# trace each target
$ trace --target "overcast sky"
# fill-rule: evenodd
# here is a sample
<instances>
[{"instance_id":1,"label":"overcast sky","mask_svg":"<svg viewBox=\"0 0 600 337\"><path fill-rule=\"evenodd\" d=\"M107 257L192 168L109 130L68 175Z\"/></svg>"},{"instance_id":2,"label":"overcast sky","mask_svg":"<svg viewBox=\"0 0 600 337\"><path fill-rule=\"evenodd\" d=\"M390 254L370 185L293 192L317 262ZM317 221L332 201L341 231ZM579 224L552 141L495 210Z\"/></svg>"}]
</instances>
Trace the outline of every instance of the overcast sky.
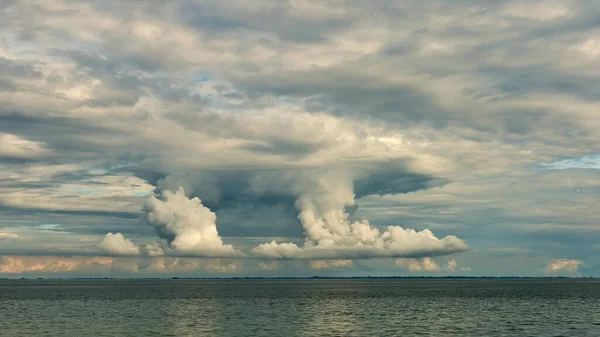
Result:
<instances>
[{"instance_id":1,"label":"overcast sky","mask_svg":"<svg viewBox=\"0 0 600 337\"><path fill-rule=\"evenodd\" d=\"M596 1L271 1L235 1L7 0L0 2L0 277L47 276L360 276L371 275L600 276L600 7Z\"/></svg>"}]
</instances>

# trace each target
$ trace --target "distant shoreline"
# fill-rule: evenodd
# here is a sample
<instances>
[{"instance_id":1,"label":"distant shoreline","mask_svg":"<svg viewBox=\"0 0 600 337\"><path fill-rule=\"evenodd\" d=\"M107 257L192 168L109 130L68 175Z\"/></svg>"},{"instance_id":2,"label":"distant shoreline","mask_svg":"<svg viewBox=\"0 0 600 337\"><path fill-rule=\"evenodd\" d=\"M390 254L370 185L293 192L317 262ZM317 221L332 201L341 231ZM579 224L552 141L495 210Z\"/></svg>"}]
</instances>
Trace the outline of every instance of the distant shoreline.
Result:
<instances>
[{"instance_id":1,"label":"distant shoreline","mask_svg":"<svg viewBox=\"0 0 600 337\"><path fill-rule=\"evenodd\" d=\"M196 280L339 280L381 279L397 279L414 280L425 279L448 280L504 280L508 279L521 280L596 280L600 279L595 277L568 277L564 276L550 277L529 277L507 276L491 277L493 276L380 276L348 277L331 277L312 276L308 277L162 277L145 277L135 278L124 277L122 278L116 277L33 277L29 278L25 277L5 278L7 277L0 278L0 281L45 281L58 281L62 280L66 281L105 280L137 280L144 281L155 280L159 281Z\"/></svg>"}]
</instances>

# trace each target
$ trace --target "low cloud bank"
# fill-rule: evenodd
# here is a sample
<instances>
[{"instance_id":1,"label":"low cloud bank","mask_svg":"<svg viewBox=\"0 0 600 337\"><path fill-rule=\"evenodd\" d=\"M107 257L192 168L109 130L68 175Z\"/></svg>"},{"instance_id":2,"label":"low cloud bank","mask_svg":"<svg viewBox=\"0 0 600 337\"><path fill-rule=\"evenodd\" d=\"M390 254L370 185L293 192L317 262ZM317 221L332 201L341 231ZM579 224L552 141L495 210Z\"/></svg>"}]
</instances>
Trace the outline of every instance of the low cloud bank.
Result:
<instances>
[{"instance_id":1,"label":"low cloud bank","mask_svg":"<svg viewBox=\"0 0 600 337\"><path fill-rule=\"evenodd\" d=\"M468 250L467 244L462 240L454 236L447 236L440 240L429 230L417 231L396 226L388 226L386 231L380 233L378 229L369 226L368 230L373 234L369 237L355 236L343 238L346 243L334 243L328 246L324 245L313 245L309 240L302 248L292 243L278 243L274 241L260 245L252 250L253 255L260 257L282 259L340 259L347 258L352 259L386 257L415 257L445 255Z\"/></svg>"},{"instance_id":2,"label":"low cloud bank","mask_svg":"<svg viewBox=\"0 0 600 337\"><path fill-rule=\"evenodd\" d=\"M228 273L238 271L239 267L236 261L213 258L208 259L165 257L143 258L115 257L104 256L90 257L18 256L0 256L0 274L29 274L48 273L52 274L79 273L88 275L92 274L131 273L150 274L206 272L211 273Z\"/></svg>"}]
</instances>

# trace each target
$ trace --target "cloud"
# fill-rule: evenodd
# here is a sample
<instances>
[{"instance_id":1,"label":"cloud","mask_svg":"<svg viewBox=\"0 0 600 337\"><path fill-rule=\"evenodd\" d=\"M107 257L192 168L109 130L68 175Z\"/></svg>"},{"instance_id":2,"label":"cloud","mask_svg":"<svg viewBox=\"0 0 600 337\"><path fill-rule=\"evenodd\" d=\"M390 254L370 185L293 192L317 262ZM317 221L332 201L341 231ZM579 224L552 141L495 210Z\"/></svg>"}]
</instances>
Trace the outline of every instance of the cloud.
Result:
<instances>
[{"instance_id":1,"label":"cloud","mask_svg":"<svg viewBox=\"0 0 600 337\"><path fill-rule=\"evenodd\" d=\"M546 273L563 273L570 274L577 273L579 265L583 262L578 260L566 259L556 259L549 262L546 268Z\"/></svg>"},{"instance_id":2,"label":"cloud","mask_svg":"<svg viewBox=\"0 0 600 337\"><path fill-rule=\"evenodd\" d=\"M260 262L258 266L260 270L270 271L277 270L281 268L281 265L279 261L271 261L269 262Z\"/></svg>"},{"instance_id":3,"label":"cloud","mask_svg":"<svg viewBox=\"0 0 600 337\"><path fill-rule=\"evenodd\" d=\"M548 163L544 163L541 165L549 169L561 170L568 169L600 169L600 155L590 155L577 158L575 158L560 160Z\"/></svg>"},{"instance_id":4,"label":"cloud","mask_svg":"<svg viewBox=\"0 0 600 337\"><path fill-rule=\"evenodd\" d=\"M0 232L0 240L11 239L17 239L21 237L17 234L4 232Z\"/></svg>"},{"instance_id":5,"label":"cloud","mask_svg":"<svg viewBox=\"0 0 600 337\"><path fill-rule=\"evenodd\" d=\"M214 257L225 256L231 256L237 254L231 245L224 244L217 231L216 222L216 215L202 204L201 200L197 198L188 199L185 195L184 189L180 188L174 193L166 190L162 194L162 200L151 195L144 207L143 214L145 221L156 230L157 235L168 242L170 248L177 254L188 254L198 256L210 256Z\"/></svg>"},{"instance_id":6,"label":"cloud","mask_svg":"<svg viewBox=\"0 0 600 337\"><path fill-rule=\"evenodd\" d=\"M456 260L453 258L452 258L448 261L446 269L447 268L450 271L455 271L457 266Z\"/></svg>"},{"instance_id":7,"label":"cloud","mask_svg":"<svg viewBox=\"0 0 600 337\"><path fill-rule=\"evenodd\" d=\"M101 274L109 274L118 275L131 273L144 275L181 273L182 274L191 274L199 272L216 273L232 273L240 270L239 264L234 261L226 261L219 259L181 258L167 257L158 257L147 259L124 257L79 257L29 256L2 256L0 260L0 273L7 274L80 274L90 275Z\"/></svg>"},{"instance_id":8,"label":"cloud","mask_svg":"<svg viewBox=\"0 0 600 337\"><path fill-rule=\"evenodd\" d=\"M448 260L447 264L444 269L447 271L452 272L457 272L455 271L463 272L467 272L471 271L471 267L465 266L458 266L458 264L455 258L452 258Z\"/></svg>"},{"instance_id":9,"label":"cloud","mask_svg":"<svg viewBox=\"0 0 600 337\"><path fill-rule=\"evenodd\" d=\"M349 173L342 171L306 177L297 188L296 206L299 211L298 217L304 229L306 236L304 246L301 248L292 243L278 243L274 241L262 244L251 251L256 256L274 258L332 259L386 257L408 257L442 255L468 250L467 244L462 240L454 236L449 236L439 239L428 229L417 231L396 226L387 226L385 231L381 232L378 228L371 226L367 220L351 222L347 209L355 205L355 199L353 181Z\"/></svg>"},{"instance_id":10,"label":"cloud","mask_svg":"<svg viewBox=\"0 0 600 337\"><path fill-rule=\"evenodd\" d=\"M219 259L194 259L184 258L162 257L152 259L147 265L140 265L139 268L140 273L163 273L167 274L178 273L192 273L200 271L204 271L212 273L228 273L238 271L238 265L234 262L224 262Z\"/></svg>"},{"instance_id":11,"label":"cloud","mask_svg":"<svg viewBox=\"0 0 600 337\"><path fill-rule=\"evenodd\" d=\"M303 249L299 247L293 243L280 243L280 244L273 240L269 243L264 243L252 249L253 254L262 257L280 259L291 259L300 256L304 253Z\"/></svg>"},{"instance_id":12,"label":"cloud","mask_svg":"<svg viewBox=\"0 0 600 337\"><path fill-rule=\"evenodd\" d=\"M310 267L313 269L327 269L334 268L334 269L347 267L352 266L353 266L353 261L351 260L315 260L310 262Z\"/></svg>"},{"instance_id":13,"label":"cloud","mask_svg":"<svg viewBox=\"0 0 600 337\"><path fill-rule=\"evenodd\" d=\"M17 209L38 211L87 212L100 212L110 214L139 213L140 201L152 191L153 187L141 179L130 175L125 176L107 174L106 170L92 167L88 164L59 164L33 163L29 165L13 165L0 186L4 192L0 197L0 205Z\"/></svg>"},{"instance_id":14,"label":"cloud","mask_svg":"<svg viewBox=\"0 0 600 337\"><path fill-rule=\"evenodd\" d=\"M100 243L96 246L101 250L107 253L117 255L140 255L140 248L128 239L124 237L121 233L107 233Z\"/></svg>"},{"instance_id":15,"label":"cloud","mask_svg":"<svg viewBox=\"0 0 600 337\"><path fill-rule=\"evenodd\" d=\"M44 145L37 142L27 140L22 138L17 135L9 134L0 132L0 158L4 157L25 158L29 158L33 159L47 154L47 150Z\"/></svg>"},{"instance_id":16,"label":"cloud","mask_svg":"<svg viewBox=\"0 0 600 337\"><path fill-rule=\"evenodd\" d=\"M397 267L407 268L411 271L419 271L436 272L440 272L440 267L434 260L429 257L425 257L421 259L409 258L411 259L396 259L395 263Z\"/></svg>"},{"instance_id":17,"label":"cloud","mask_svg":"<svg viewBox=\"0 0 600 337\"><path fill-rule=\"evenodd\" d=\"M544 21L547 20L553 20L563 18L569 14L571 10L567 1L513 1L505 6L503 13L519 18Z\"/></svg>"},{"instance_id":18,"label":"cloud","mask_svg":"<svg viewBox=\"0 0 600 337\"><path fill-rule=\"evenodd\" d=\"M313 245L309 240L302 248L293 243L278 243L274 241L262 244L254 248L252 252L256 257L287 259L342 259L346 258L353 259L385 257L412 257L445 255L465 251L469 249L465 242L455 236L447 236L442 239L436 238L430 230L416 231L412 229L404 229L398 226L388 226L386 231L380 234L378 229L369 226L364 229L371 232L372 236L365 238L355 232L351 232L352 237L344 237L342 243L333 243L329 245ZM365 222L361 225L368 226Z\"/></svg>"},{"instance_id":19,"label":"cloud","mask_svg":"<svg viewBox=\"0 0 600 337\"><path fill-rule=\"evenodd\" d=\"M159 190L177 191L178 187L183 187L187 195L200 198L204 205L217 214L220 234L226 236L285 236L294 237L302 235L302 227L298 218L297 199L303 193L303 184L312 185L317 178L329 179L323 171L314 167L281 169L275 167L268 169L254 168L218 170L207 170L195 172L180 172L169 174L155 182ZM346 182L355 192L357 198L373 195L407 193L444 184L443 180L428 174L414 172L403 162L384 162L378 165L371 164L366 158L361 168L348 163L344 169L332 168L331 170L348 177Z\"/></svg>"},{"instance_id":20,"label":"cloud","mask_svg":"<svg viewBox=\"0 0 600 337\"><path fill-rule=\"evenodd\" d=\"M113 260L109 257L72 258L42 257L29 257L5 256L0 259L0 273L15 274L19 274L31 272L40 273L63 273L77 271L85 271L96 272L110 267Z\"/></svg>"},{"instance_id":21,"label":"cloud","mask_svg":"<svg viewBox=\"0 0 600 337\"><path fill-rule=\"evenodd\" d=\"M360 170L352 167L326 170L312 168L292 170L229 170L222 173L176 174L157 181L166 203L171 199L178 198L177 212L183 214L199 207L208 218L207 222L216 235L216 225L221 219L202 205L197 197L188 200L181 185L186 186L192 195L199 195L221 214L225 210L232 210L226 205L233 204L238 210L240 204L261 205L273 205L292 204L294 208L285 208L297 217L305 233L305 243L302 248L293 243L280 243L273 241L259 245L250 251L253 256L276 259L337 259L358 258L443 255L468 250L466 243L455 236L449 236L439 239L429 230L417 231L390 225L382 232L367 221L350 221L349 210L356 208L355 197L355 184L359 185L361 195L395 193L423 188L427 188L428 177L404 173L408 169L396 164L398 171L393 175L381 168L374 170L368 165ZM169 217L174 215L170 210L156 214L152 212L158 200L152 196L149 200L143 217L156 229L159 237L168 241L173 249L173 254L186 254L185 249L174 247L178 241L184 242L192 234L181 230L175 237L172 229L181 227L174 224L166 226L161 224L172 223L175 219L155 219L161 213ZM391 180L387 187L381 178L373 178L373 172L384 172ZM203 219L189 219L183 227L188 228L193 223L202 223ZM278 221L279 217L270 219L266 216L265 221ZM219 252L219 254L231 254L232 252ZM252 210L252 206L242 208ZM276 227L282 224L272 223ZM413 178L418 182L413 184ZM176 189L175 193L169 191Z\"/></svg>"},{"instance_id":22,"label":"cloud","mask_svg":"<svg viewBox=\"0 0 600 337\"><path fill-rule=\"evenodd\" d=\"M543 1L421 2L408 5L392 2L279 2L256 6L247 3L178 1L173 3L70 0L66 1L8 1L0 9L0 171L0 230L20 236L23 240L1 239L3 254L50 254L81 251L86 254L113 254L88 248L109 232L133 238L143 256L231 256L226 241L248 257L342 259L387 256L420 258L464 250L469 245L486 248L505 241L529 250L528 263L559 250L574 256L594 256L598 237L596 150L600 143L598 47L597 30L598 6L593 2ZM136 223L140 208L153 192L159 219L147 227ZM166 202L164 192L175 194L183 186L188 201ZM61 226L51 229L36 226L50 219ZM486 262L489 250L473 258ZM194 235L210 228L211 235ZM503 270L513 270L509 260ZM160 232L156 243L153 231Z\"/></svg>"}]
</instances>

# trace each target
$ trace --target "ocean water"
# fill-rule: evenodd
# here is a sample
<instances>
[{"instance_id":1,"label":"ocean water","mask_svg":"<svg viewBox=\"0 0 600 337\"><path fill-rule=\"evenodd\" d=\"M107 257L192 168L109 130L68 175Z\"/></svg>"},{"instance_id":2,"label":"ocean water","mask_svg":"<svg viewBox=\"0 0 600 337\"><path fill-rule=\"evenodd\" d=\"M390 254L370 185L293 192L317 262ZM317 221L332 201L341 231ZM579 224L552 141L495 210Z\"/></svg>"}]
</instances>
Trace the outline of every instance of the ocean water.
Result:
<instances>
[{"instance_id":1,"label":"ocean water","mask_svg":"<svg viewBox=\"0 0 600 337\"><path fill-rule=\"evenodd\" d=\"M537 279L309 279L305 280L6 280L0 280L0 336L596 336L600 336L600 282L595 280Z\"/></svg>"}]
</instances>

